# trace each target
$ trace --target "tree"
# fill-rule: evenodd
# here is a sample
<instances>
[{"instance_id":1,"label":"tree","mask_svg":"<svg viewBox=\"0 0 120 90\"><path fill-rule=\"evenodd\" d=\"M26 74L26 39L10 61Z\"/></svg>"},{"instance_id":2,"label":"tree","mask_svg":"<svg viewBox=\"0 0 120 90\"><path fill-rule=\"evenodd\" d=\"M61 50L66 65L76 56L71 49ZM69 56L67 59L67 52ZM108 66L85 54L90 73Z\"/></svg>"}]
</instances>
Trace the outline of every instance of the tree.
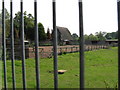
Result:
<instances>
[{"instance_id":1,"label":"tree","mask_svg":"<svg viewBox=\"0 0 120 90\"><path fill-rule=\"evenodd\" d=\"M89 35L89 40L98 40L98 37L92 34Z\"/></svg>"},{"instance_id":2,"label":"tree","mask_svg":"<svg viewBox=\"0 0 120 90\"><path fill-rule=\"evenodd\" d=\"M113 39L113 36L112 38L111 33L108 33L105 35L106 39Z\"/></svg>"},{"instance_id":3,"label":"tree","mask_svg":"<svg viewBox=\"0 0 120 90\"><path fill-rule=\"evenodd\" d=\"M16 39L20 39L20 14L22 13L18 12L15 14L14 21L14 32L15 36L14 34L15 38Z\"/></svg>"},{"instance_id":4,"label":"tree","mask_svg":"<svg viewBox=\"0 0 120 90\"><path fill-rule=\"evenodd\" d=\"M10 15L6 8L5 9L5 18L6 30L6 36L7 38L10 37ZM2 10L0 13L0 25L3 25L2 24ZM3 26L0 26L1 27Z\"/></svg>"},{"instance_id":5,"label":"tree","mask_svg":"<svg viewBox=\"0 0 120 90\"><path fill-rule=\"evenodd\" d=\"M115 32L109 33L108 33L105 35L106 39L117 39L118 37L118 31Z\"/></svg>"},{"instance_id":6,"label":"tree","mask_svg":"<svg viewBox=\"0 0 120 90\"><path fill-rule=\"evenodd\" d=\"M34 16L33 18L32 14L27 14L25 11L24 13L24 24L25 28L24 26L25 31L25 35L26 41L27 39L33 41L34 39Z\"/></svg>"},{"instance_id":7,"label":"tree","mask_svg":"<svg viewBox=\"0 0 120 90\"><path fill-rule=\"evenodd\" d=\"M25 38L27 40L33 41L34 39L34 35L35 37L34 32L35 32L34 27L34 16L33 18L32 14L27 14L26 10L24 13L24 24ZM21 24L20 20L21 16L21 12L17 12L15 15L14 20L14 33L15 39L20 39L21 30L20 27L20 22ZM5 14L6 18L5 16L6 31L6 37L10 37L10 15L7 10L6 8L5 10ZM46 39L46 35L44 29L44 25L43 27L42 23L38 23L39 37L40 40L45 40ZM2 12L0 12L0 24L3 24L1 23L2 21Z\"/></svg>"},{"instance_id":8,"label":"tree","mask_svg":"<svg viewBox=\"0 0 120 90\"><path fill-rule=\"evenodd\" d=\"M91 40L89 41L98 40L98 37L97 36L92 34L88 35L85 34L84 36L85 40Z\"/></svg>"},{"instance_id":9,"label":"tree","mask_svg":"<svg viewBox=\"0 0 120 90\"><path fill-rule=\"evenodd\" d=\"M3 27L1 26L2 24L2 11L0 11L0 27Z\"/></svg>"},{"instance_id":10,"label":"tree","mask_svg":"<svg viewBox=\"0 0 120 90\"><path fill-rule=\"evenodd\" d=\"M73 33L72 36L74 40L78 40L79 38L77 34L75 33Z\"/></svg>"},{"instance_id":11,"label":"tree","mask_svg":"<svg viewBox=\"0 0 120 90\"><path fill-rule=\"evenodd\" d=\"M101 32L97 32L95 33L98 38L98 40L106 40L105 36L106 34L106 32L105 32L99 31Z\"/></svg>"},{"instance_id":12,"label":"tree","mask_svg":"<svg viewBox=\"0 0 120 90\"><path fill-rule=\"evenodd\" d=\"M39 38L40 41L46 40L47 37L45 33L44 26L43 27L42 23L38 23L38 26Z\"/></svg>"},{"instance_id":13,"label":"tree","mask_svg":"<svg viewBox=\"0 0 120 90\"><path fill-rule=\"evenodd\" d=\"M48 27L47 32L47 39L49 39L50 41L51 37L50 30Z\"/></svg>"},{"instance_id":14,"label":"tree","mask_svg":"<svg viewBox=\"0 0 120 90\"><path fill-rule=\"evenodd\" d=\"M34 16L33 18L32 14L27 14L26 10L24 13L24 24L25 38L27 40L32 40L30 41L34 40ZM19 12L18 11L15 15L14 20L14 25L15 33L15 37L19 39L20 37L21 32L19 31L21 31L20 28L20 22L21 24L20 20L21 16L20 17L21 13Z\"/></svg>"},{"instance_id":15,"label":"tree","mask_svg":"<svg viewBox=\"0 0 120 90\"><path fill-rule=\"evenodd\" d=\"M89 36L86 34L85 33L84 38L85 40L89 40Z\"/></svg>"},{"instance_id":16,"label":"tree","mask_svg":"<svg viewBox=\"0 0 120 90\"><path fill-rule=\"evenodd\" d=\"M35 37L35 33L33 32L35 32L34 27L34 16L33 18L32 14L27 14L26 10L24 13L24 24L25 38L27 40L33 41ZM20 30L21 32L20 27L20 12L18 12L15 14L14 23L15 21L14 25L15 31L15 36L18 38L20 38ZM39 40L45 40L46 39L46 35L44 29L44 25L43 27L42 23L38 23L38 28L39 36Z\"/></svg>"}]
</instances>

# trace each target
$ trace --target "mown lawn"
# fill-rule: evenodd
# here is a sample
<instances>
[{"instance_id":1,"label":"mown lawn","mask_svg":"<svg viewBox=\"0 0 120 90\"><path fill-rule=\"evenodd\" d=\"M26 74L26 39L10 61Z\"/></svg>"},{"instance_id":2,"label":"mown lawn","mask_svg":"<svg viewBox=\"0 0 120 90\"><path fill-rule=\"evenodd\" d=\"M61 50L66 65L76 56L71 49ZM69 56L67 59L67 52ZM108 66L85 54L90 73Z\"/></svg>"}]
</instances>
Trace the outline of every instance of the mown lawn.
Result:
<instances>
[{"instance_id":1,"label":"mown lawn","mask_svg":"<svg viewBox=\"0 0 120 90\"><path fill-rule=\"evenodd\" d=\"M113 88L117 85L118 79L117 74L118 76L118 63L117 52L118 48L111 48L109 49L103 49L95 51L91 51L85 52L85 87L88 88ZM79 88L79 53L69 53L71 54L67 54L59 56L58 59L59 66L57 67L60 69L64 69L68 71L63 74L59 75L59 88ZM53 73L51 73L49 72L53 70L53 60L52 58L50 58L45 59L40 59L40 79L41 85L40 83L41 88L52 88L54 87L53 82ZM30 88L34 88L36 87L35 80L35 64L34 59L27 59L26 62L26 71L27 87ZM21 61L16 60L15 62L16 76L16 84L17 88L21 88L22 86L22 78ZM7 73L8 79L7 77L8 83L8 87L10 88L12 87L11 62L10 60L7 60ZM3 78L3 73L2 76Z\"/></svg>"},{"instance_id":2,"label":"mown lawn","mask_svg":"<svg viewBox=\"0 0 120 90\"><path fill-rule=\"evenodd\" d=\"M0 90L2 87L2 62L0 60Z\"/></svg>"}]
</instances>

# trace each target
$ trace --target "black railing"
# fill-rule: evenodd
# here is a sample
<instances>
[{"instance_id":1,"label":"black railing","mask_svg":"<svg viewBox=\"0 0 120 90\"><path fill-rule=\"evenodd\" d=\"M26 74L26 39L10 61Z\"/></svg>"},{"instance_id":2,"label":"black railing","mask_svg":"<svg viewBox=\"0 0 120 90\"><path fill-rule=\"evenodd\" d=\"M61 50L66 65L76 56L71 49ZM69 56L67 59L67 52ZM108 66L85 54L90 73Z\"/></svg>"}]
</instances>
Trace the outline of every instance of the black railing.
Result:
<instances>
[{"instance_id":1,"label":"black railing","mask_svg":"<svg viewBox=\"0 0 120 90\"><path fill-rule=\"evenodd\" d=\"M83 89L84 89L84 80L85 82L84 78L85 74L84 76L84 67L85 69L84 65L85 61L84 63L84 36L83 23L83 17L82 4L82 0L79 0L79 31L80 39L79 43L81 44L79 44L80 50L79 48L80 52L79 50L80 54L79 52L80 56L80 88Z\"/></svg>"},{"instance_id":2,"label":"black railing","mask_svg":"<svg viewBox=\"0 0 120 90\"><path fill-rule=\"evenodd\" d=\"M83 90L85 87L84 83L85 79L84 76L85 76L84 72L85 68L84 50L84 38L83 21L82 0L80 0L78 1L79 15L79 31L80 39L79 43L80 61L80 86L81 90ZM35 39L35 62L36 80L36 88L39 89L40 89L40 74L39 59L40 61L39 54L39 43L38 34L37 17L37 0L34 0L34 15L35 19L34 21ZM58 48L57 41L57 37L56 20L56 0L54 0L52 1L53 9L53 21L54 39L53 49L54 51L54 88L57 90L59 85L58 82L58 52L57 48ZM23 0L21 0L20 3L21 20L20 21L21 37L21 41L22 63L22 73L23 89L25 89L27 88L26 77L26 72L25 53L24 36L24 25L23 8ZM4 74L4 88L7 89L7 74L6 57L6 37L5 32L6 34L5 23L5 4L4 0L2 0L2 44L3 48L2 51L2 55ZM15 62L14 56L15 58L14 51L14 31L13 24L14 26L13 17L13 1L11 0L10 3L10 23L11 45L11 52L12 70L12 79L13 89L14 89L18 88L16 87L15 72L15 65L14 60ZM120 90L120 0L118 0L118 33L118 89Z\"/></svg>"},{"instance_id":3,"label":"black railing","mask_svg":"<svg viewBox=\"0 0 120 90\"><path fill-rule=\"evenodd\" d=\"M15 61L14 57L15 59L14 50L14 35L13 22L13 1L11 0L10 5L10 28L11 34L10 32L11 36L11 53L12 67L12 77L13 89L17 88L16 87L15 73L15 66L14 59Z\"/></svg>"},{"instance_id":4,"label":"black railing","mask_svg":"<svg viewBox=\"0 0 120 90\"><path fill-rule=\"evenodd\" d=\"M53 43L54 56L54 86L56 90L58 87L58 58L57 45L57 34L56 21L56 0L53 0L53 23L54 37L53 41L54 40L53 42L54 44Z\"/></svg>"},{"instance_id":5,"label":"black railing","mask_svg":"<svg viewBox=\"0 0 120 90\"><path fill-rule=\"evenodd\" d=\"M22 74L23 84L23 88L26 89L26 75L25 62L25 51L24 38L24 23L23 10L23 0L21 0L20 4L20 8L21 16L20 22L21 36L21 49L22 55L21 53L22 57Z\"/></svg>"},{"instance_id":6,"label":"black railing","mask_svg":"<svg viewBox=\"0 0 120 90\"><path fill-rule=\"evenodd\" d=\"M117 0L118 13L118 90L120 90L120 0Z\"/></svg>"},{"instance_id":7,"label":"black railing","mask_svg":"<svg viewBox=\"0 0 120 90\"><path fill-rule=\"evenodd\" d=\"M35 29L35 58L36 72L36 79L37 89L41 88L40 87L40 77L39 73L40 75L39 64L39 47L38 49L39 44L38 33L37 18L37 0L35 0L34 3L34 15L35 19L34 23Z\"/></svg>"},{"instance_id":8,"label":"black railing","mask_svg":"<svg viewBox=\"0 0 120 90\"><path fill-rule=\"evenodd\" d=\"M6 62L6 36L5 23L5 5L4 0L2 2L2 33L3 31L2 36L3 34L2 39L3 49L2 53L2 57L4 70L4 87L6 90L7 86L7 75Z\"/></svg>"}]
</instances>

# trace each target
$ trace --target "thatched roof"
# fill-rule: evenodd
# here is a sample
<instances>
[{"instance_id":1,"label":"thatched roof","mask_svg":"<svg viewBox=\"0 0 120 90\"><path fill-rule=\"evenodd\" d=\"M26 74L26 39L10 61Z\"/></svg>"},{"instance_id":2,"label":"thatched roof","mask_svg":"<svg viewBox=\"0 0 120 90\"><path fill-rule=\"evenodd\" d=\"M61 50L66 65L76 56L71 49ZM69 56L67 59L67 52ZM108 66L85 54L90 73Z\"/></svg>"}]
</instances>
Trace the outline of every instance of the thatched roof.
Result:
<instances>
[{"instance_id":1,"label":"thatched roof","mask_svg":"<svg viewBox=\"0 0 120 90\"><path fill-rule=\"evenodd\" d=\"M60 34L61 38L61 40L67 41L72 40L73 40L73 39L70 32L67 28L63 27L58 27L57 25L57 29Z\"/></svg>"}]
</instances>

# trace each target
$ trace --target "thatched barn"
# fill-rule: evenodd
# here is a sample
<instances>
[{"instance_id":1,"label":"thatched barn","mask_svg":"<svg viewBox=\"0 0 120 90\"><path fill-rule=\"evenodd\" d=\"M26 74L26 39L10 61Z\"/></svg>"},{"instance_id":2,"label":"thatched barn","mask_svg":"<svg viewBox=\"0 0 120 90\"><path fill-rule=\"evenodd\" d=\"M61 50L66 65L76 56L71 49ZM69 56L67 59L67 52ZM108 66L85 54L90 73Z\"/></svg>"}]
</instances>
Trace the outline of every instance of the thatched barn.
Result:
<instances>
[{"instance_id":1,"label":"thatched barn","mask_svg":"<svg viewBox=\"0 0 120 90\"><path fill-rule=\"evenodd\" d=\"M113 46L118 46L118 39L112 39L114 40L110 39L112 40L106 40L106 44Z\"/></svg>"},{"instance_id":2,"label":"thatched barn","mask_svg":"<svg viewBox=\"0 0 120 90\"><path fill-rule=\"evenodd\" d=\"M71 34L69 30L67 29L69 28L62 27L58 27L57 25L58 37L58 44L61 45L66 45L70 44L73 39ZM53 30L52 35L53 39L54 38L53 34L54 32Z\"/></svg>"}]
</instances>

